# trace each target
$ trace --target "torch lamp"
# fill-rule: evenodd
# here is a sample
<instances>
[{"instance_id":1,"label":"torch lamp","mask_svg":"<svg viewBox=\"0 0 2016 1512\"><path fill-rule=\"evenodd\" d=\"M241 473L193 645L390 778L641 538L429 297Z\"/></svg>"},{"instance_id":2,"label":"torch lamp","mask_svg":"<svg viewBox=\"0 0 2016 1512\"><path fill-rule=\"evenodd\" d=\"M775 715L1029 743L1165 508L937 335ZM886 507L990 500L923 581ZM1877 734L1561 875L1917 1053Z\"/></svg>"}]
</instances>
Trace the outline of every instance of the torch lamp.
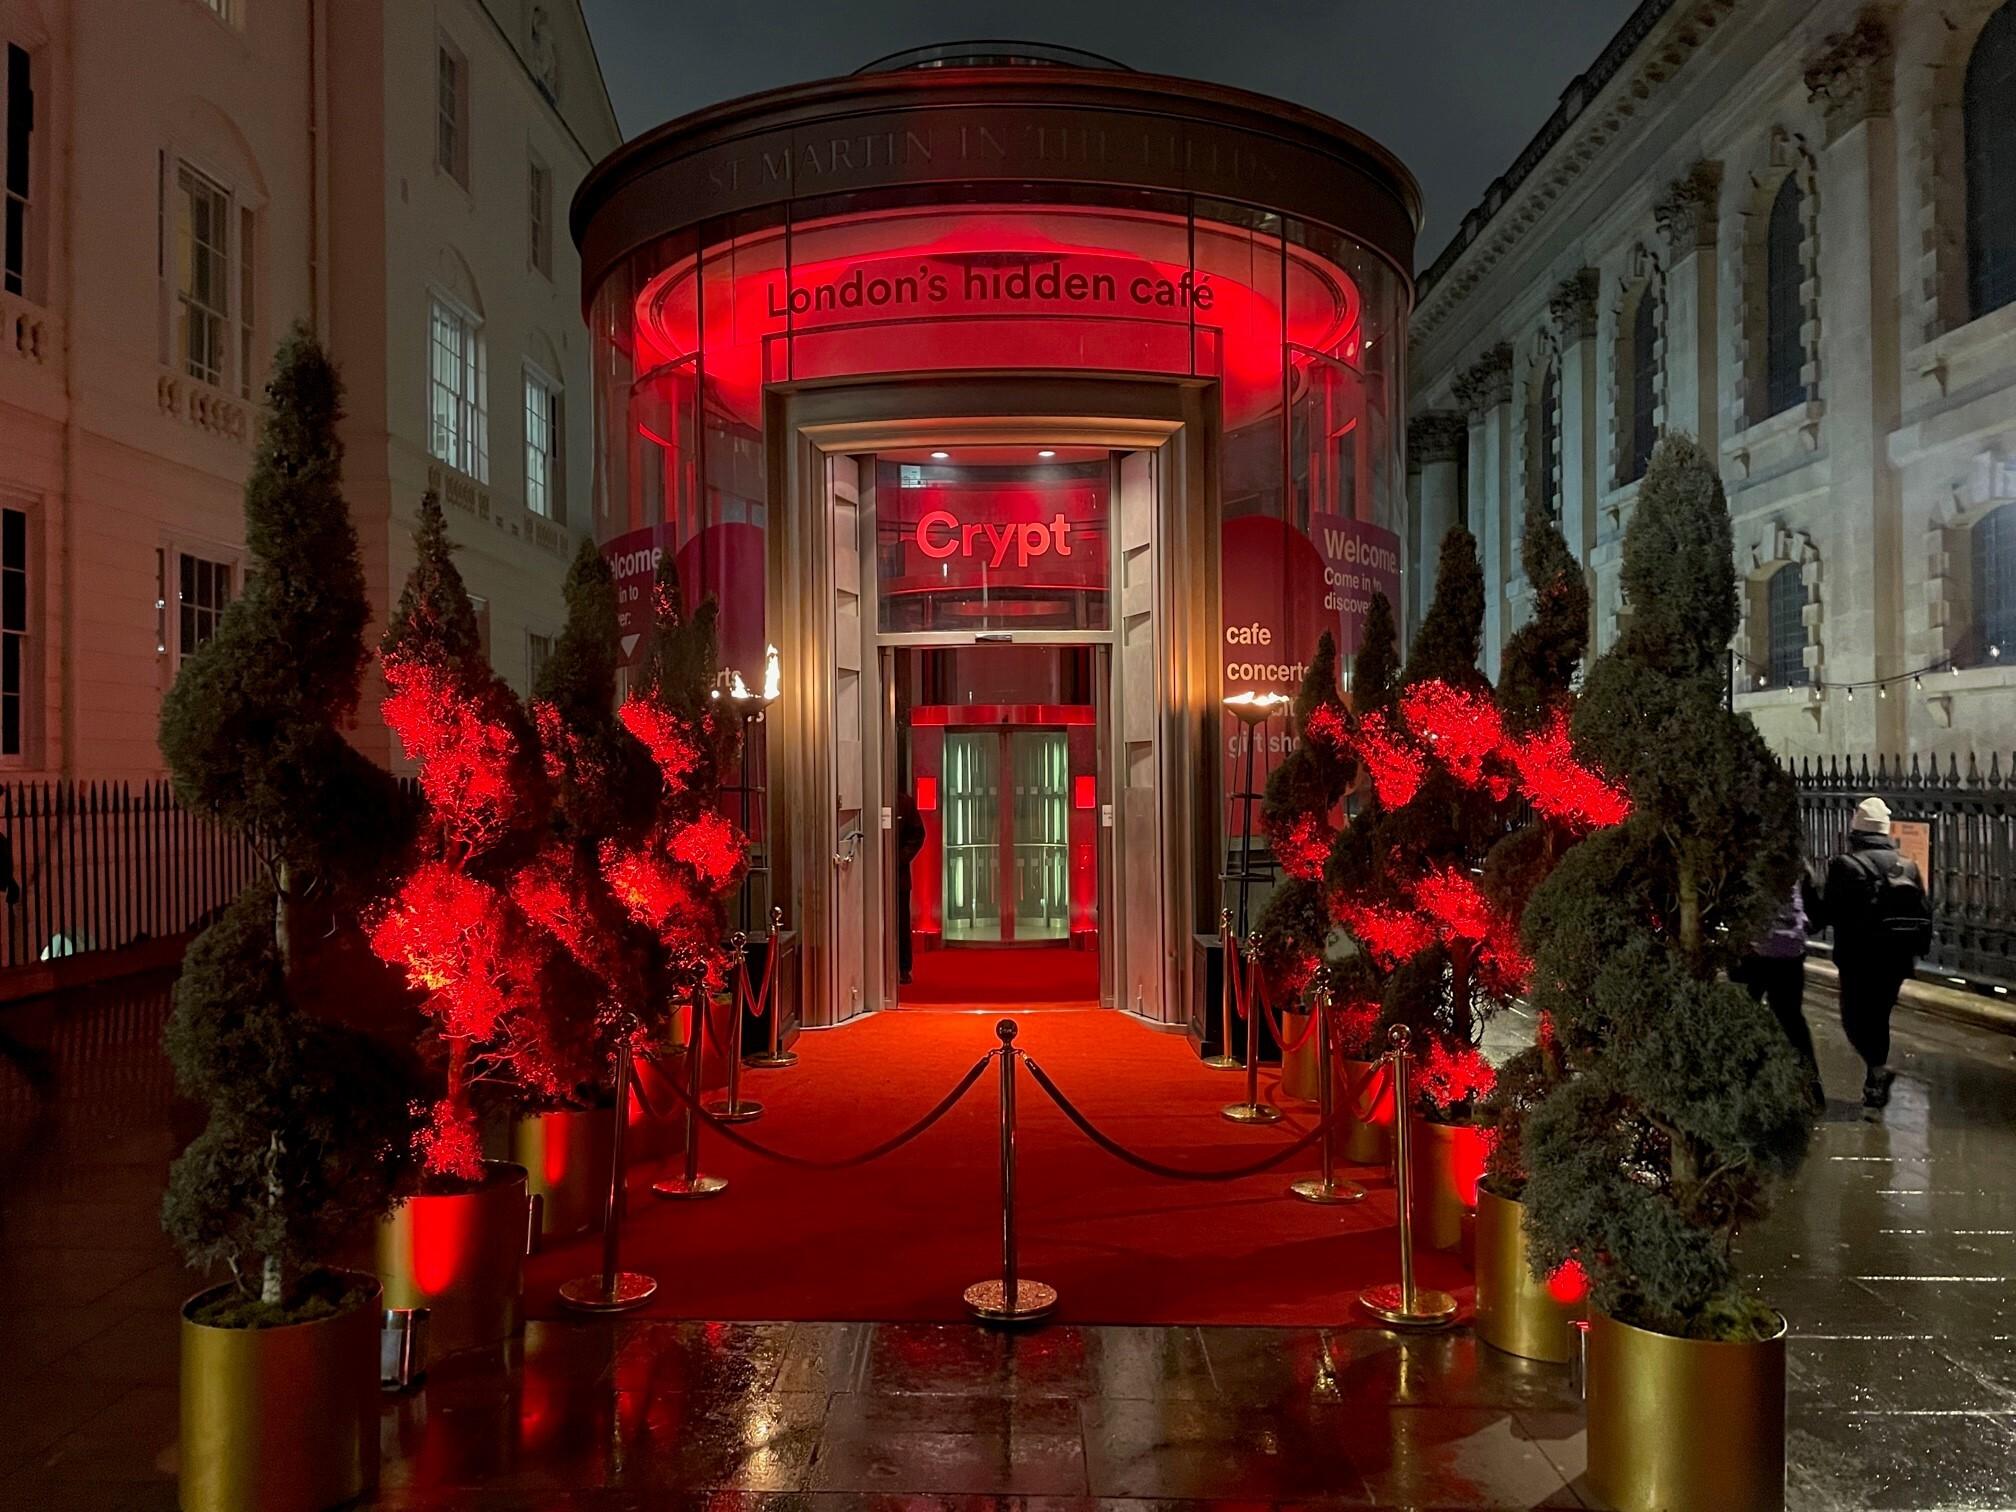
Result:
<instances>
[{"instance_id":1,"label":"torch lamp","mask_svg":"<svg viewBox=\"0 0 2016 1512\"><path fill-rule=\"evenodd\" d=\"M751 689L739 670L727 670L712 695L716 700L725 696L741 722L740 823L745 838L751 836L756 790L753 780L751 735L755 726L764 722L769 707L781 694L780 654L774 644L767 647L761 689ZM738 920L745 934L750 930L753 906L753 880L758 868L752 867L743 885ZM767 874L767 866L759 869Z\"/></svg>"}]
</instances>

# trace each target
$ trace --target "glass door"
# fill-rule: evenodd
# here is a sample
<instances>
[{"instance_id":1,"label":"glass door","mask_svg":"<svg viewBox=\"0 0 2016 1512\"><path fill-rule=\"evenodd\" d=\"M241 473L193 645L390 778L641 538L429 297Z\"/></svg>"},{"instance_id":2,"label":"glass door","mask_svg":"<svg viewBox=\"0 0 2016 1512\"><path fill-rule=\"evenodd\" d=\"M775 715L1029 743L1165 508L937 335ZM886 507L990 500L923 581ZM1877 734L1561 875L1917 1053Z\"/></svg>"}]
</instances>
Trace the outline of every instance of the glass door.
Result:
<instances>
[{"instance_id":1,"label":"glass door","mask_svg":"<svg viewBox=\"0 0 2016 1512\"><path fill-rule=\"evenodd\" d=\"M1066 737L1063 731L1017 730L1007 735L1013 781L1013 854L1014 938L1019 941L1063 941L1070 933L1069 863L1070 774Z\"/></svg>"},{"instance_id":2,"label":"glass door","mask_svg":"<svg viewBox=\"0 0 2016 1512\"><path fill-rule=\"evenodd\" d=\"M1000 735L994 731L946 733L944 752L944 822L943 929L946 943L999 942L1003 937L1000 830L1003 816L1000 789Z\"/></svg>"}]
</instances>

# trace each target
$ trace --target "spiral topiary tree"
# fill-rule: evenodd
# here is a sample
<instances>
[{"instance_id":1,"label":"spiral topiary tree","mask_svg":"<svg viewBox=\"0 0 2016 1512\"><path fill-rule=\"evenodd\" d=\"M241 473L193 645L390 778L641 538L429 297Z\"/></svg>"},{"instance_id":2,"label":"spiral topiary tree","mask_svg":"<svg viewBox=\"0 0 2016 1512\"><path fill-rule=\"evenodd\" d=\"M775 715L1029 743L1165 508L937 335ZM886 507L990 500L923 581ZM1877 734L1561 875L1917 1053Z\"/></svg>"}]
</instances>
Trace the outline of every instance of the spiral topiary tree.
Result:
<instances>
[{"instance_id":1,"label":"spiral topiary tree","mask_svg":"<svg viewBox=\"0 0 2016 1512\"><path fill-rule=\"evenodd\" d=\"M1563 1073L1540 1090L1523 1122L1526 1224L1537 1274L1577 1259L1590 1276L1594 1302L1622 1321L1676 1335L1735 1339L1767 1336L1777 1319L1741 1289L1731 1250L1737 1228L1766 1211L1775 1185L1798 1168L1808 1141L1805 1073L1770 1014L1722 976L1789 893L1797 866L1796 794L1751 723L1724 706L1724 658L1739 617L1728 510L1713 459L1691 438L1667 437L1655 450L1624 541L1623 588L1632 610L1616 645L1592 666L1572 723L1575 744L1629 789L1630 816L1576 844L1532 896L1524 935L1537 960L1532 998L1556 1040Z\"/></svg>"},{"instance_id":2,"label":"spiral topiary tree","mask_svg":"<svg viewBox=\"0 0 2016 1512\"><path fill-rule=\"evenodd\" d=\"M1588 647L1590 600L1583 575L1555 521L1549 503L1536 495L1527 503L1521 541L1522 568L1533 593L1533 616L1507 641L1496 691L1499 714L1509 735L1529 748L1565 755L1573 749L1568 725L1575 705L1574 682ZM1494 844L1484 864L1484 891L1508 916L1521 920L1532 894L1583 830L1580 814L1558 802L1561 771L1556 768L1529 785L1535 797L1529 821ZM1496 1132L1487 1160L1487 1179L1498 1194L1516 1200L1524 1184L1523 1112L1562 1071L1558 1043L1545 1022L1534 1044L1501 1064L1484 1110Z\"/></svg>"},{"instance_id":3,"label":"spiral topiary tree","mask_svg":"<svg viewBox=\"0 0 2016 1512\"><path fill-rule=\"evenodd\" d=\"M263 873L188 950L164 1040L181 1093L206 1107L206 1126L173 1165L163 1206L163 1226L194 1268L229 1267L239 1294L202 1321L258 1325L300 1320L337 1304L317 1268L353 1231L389 1205L410 1129L403 1066L358 1031L319 1019L302 1006L306 934L297 922L309 899L343 900L397 847L406 813L393 782L345 741L341 729L357 708L369 611L356 536L341 490L341 379L315 340L297 327L277 353L244 506L251 569L243 595L226 608L215 636L186 659L162 706L159 743L185 807L212 815L251 844Z\"/></svg>"}]
</instances>

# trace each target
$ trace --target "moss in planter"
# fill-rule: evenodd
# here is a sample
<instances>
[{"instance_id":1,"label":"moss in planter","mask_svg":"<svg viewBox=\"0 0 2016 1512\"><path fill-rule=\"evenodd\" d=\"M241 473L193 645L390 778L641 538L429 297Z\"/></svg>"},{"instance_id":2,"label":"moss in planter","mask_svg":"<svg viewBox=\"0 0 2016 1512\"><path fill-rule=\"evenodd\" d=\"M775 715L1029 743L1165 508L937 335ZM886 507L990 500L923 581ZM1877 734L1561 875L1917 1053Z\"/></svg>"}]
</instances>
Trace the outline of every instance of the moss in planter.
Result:
<instances>
[{"instance_id":1,"label":"moss in planter","mask_svg":"<svg viewBox=\"0 0 2016 1512\"><path fill-rule=\"evenodd\" d=\"M222 1291L188 1313L191 1321L207 1328L260 1329L303 1324L333 1318L369 1302L374 1293L374 1287L342 1272L318 1271L304 1276L281 1302L271 1303L232 1289Z\"/></svg>"}]
</instances>

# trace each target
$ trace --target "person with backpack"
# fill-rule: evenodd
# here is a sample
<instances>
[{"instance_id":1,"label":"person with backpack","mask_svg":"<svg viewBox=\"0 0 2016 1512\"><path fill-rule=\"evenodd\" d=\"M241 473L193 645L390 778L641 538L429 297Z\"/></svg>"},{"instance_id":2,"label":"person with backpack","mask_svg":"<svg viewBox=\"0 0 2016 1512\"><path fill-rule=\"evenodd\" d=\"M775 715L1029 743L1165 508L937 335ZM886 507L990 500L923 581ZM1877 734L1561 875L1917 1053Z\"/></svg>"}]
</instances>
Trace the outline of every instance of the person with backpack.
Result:
<instances>
[{"instance_id":1,"label":"person with backpack","mask_svg":"<svg viewBox=\"0 0 2016 1512\"><path fill-rule=\"evenodd\" d=\"M1891 810L1881 798L1871 796L1857 804L1844 850L1830 861L1824 891L1826 912L1834 930L1834 958L1839 974L1840 1012L1845 1034L1866 1065L1862 1105L1871 1110L1886 1107L1896 1075L1888 1066L1891 1018L1902 984L1931 943L1932 916L1924 881L1913 862L1902 856L1891 832Z\"/></svg>"}]
</instances>

